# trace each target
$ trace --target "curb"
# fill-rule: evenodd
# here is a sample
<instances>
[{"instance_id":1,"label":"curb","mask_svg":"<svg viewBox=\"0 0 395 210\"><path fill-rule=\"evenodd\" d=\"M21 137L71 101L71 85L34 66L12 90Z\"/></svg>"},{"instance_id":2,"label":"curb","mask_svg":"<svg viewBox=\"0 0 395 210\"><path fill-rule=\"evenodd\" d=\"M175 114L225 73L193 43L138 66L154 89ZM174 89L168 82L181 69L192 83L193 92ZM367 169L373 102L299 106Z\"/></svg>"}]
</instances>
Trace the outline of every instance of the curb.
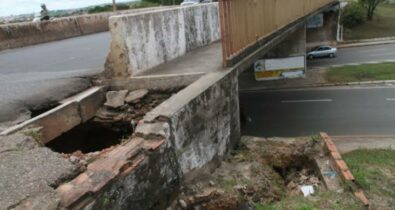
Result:
<instances>
[{"instance_id":1,"label":"curb","mask_svg":"<svg viewBox=\"0 0 395 210\"><path fill-rule=\"evenodd\" d=\"M352 183L353 185L351 188L356 198L357 198L363 203L365 207L369 207L370 203L364 192L356 186L355 179L352 173L349 169L346 163L342 158L341 154L338 151L335 144L334 143L327 133L325 133L321 132L320 135L323 140L325 144L325 146L329 153L330 158L332 161L334 168L340 173L343 180L347 182L347 181Z\"/></svg>"},{"instance_id":2,"label":"curb","mask_svg":"<svg viewBox=\"0 0 395 210\"><path fill-rule=\"evenodd\" d=\"M276 90L286 90L295 89L312 88L327 87L346 86L350 86L367 85L380 84L384 85L393 84L395 85L395 80L382 80L380 81L368 81L358 82L338 83L320 83L307 85L303 86L285 87L273 88L275 87L263 87L247 89L240 89L239 92L247 92L260 91L265 90L263 91Z\"/></svg>"},{"instance_id":3,"label":"curb","mask_svg":"<svg viewBox=\"0 0 395 210\"><path fill-rule=\"evenodd\" d=\"M337 48L349 48L354 47L371 46L376 45L391 44L395 43L395 37L387 37L383 38L369 39L355 40L339 42L337 46Z\"/></svg>"}]
</instances>

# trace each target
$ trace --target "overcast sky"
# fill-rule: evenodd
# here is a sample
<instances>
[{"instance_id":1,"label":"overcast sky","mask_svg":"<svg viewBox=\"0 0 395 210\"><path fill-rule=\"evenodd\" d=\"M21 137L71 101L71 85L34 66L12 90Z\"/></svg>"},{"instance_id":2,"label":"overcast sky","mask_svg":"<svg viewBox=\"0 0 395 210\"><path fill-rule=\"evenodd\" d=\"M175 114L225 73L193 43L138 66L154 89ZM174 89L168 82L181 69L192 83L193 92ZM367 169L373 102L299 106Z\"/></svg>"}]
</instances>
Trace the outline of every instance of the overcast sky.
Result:
<instances>
[{"instance_id":1,"label":"overcast sky","mask_svg":"<svg viewBox=\"0 0 395 210\"><path fill-rule=\"evenodd\" d=\"M23 14L36 12L40 12L40 5L44 2L49 10L68 9L79 8L94 5L106 3L112 3L112 0L0 0L0 16L5 16ZM134 0L117 0L117 2L129 2Z\"/></svg>"}]
</instances>

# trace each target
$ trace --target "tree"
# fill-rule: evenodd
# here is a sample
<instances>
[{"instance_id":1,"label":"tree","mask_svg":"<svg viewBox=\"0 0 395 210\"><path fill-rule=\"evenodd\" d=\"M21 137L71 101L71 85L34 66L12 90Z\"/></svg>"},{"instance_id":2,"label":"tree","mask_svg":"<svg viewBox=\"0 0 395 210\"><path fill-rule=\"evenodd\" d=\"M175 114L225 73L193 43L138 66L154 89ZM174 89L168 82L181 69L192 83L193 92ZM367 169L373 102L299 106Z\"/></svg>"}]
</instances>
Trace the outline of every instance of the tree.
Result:
<instances>
[{"instance_id":1,"label":"tree","mask_svg":"<svg viewBox=\"0 0 395 210\"><path fill-rule=\"evenodd\" d=\"M341 18L342 16L341 21L342 23L345 27L350 28L354 27L364 22L366 14L364 9L360 4L353 2L351 3L350 3L345 7L343 8Z\"/></svg>"},{"instance_id":2,"label":"tree","mask_svg":"<svg viewBox=\"0 0 395 210\"><path fill-rule=\"evenodd\" d=\"M374 12L379 4L385 1L386 0L359 0L359 3L366 9L367 15L367 20L372 20L374 15Z\"/></svg>"},{"instance_id":3,"label":"tree","mask_svg":"<svg viewBox=\"0 0 395 210\"><path fill-rule=\"evenodd\" d=\"M181 0L146 0L146 1L154 3L157 3L163 5L172 5L176 4L177 5L181 3L183 1Z\"/></svg>"}]
</instances>

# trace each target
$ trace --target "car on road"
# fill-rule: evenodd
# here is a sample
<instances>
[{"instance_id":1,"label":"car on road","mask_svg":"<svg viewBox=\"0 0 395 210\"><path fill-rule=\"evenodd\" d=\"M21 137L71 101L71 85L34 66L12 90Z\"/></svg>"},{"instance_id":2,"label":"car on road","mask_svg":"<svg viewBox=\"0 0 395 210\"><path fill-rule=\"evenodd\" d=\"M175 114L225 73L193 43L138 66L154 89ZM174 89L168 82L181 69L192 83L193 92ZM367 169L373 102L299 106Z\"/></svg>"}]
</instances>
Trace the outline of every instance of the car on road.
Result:
<instances>
[{"instance_id":1,"label":"car on road","mask_svg":"<svg viewBox=\"0 0 395 210\"><path fill-rule=\"evenodd\" d=\"M179 5L184 6L195 5L201 3L209 3L214 1L210 0L185 0Z\"/></svg>"},{"instance_id":2,"label":"car on road","mask_svg":"<svg viewBox=\"0 0 395 210\"><path fill-rule=\"evenodd\" d=\"M322 45L314 48L307 53L307 58L311 59L315 58L326 57L333 58L337 56L337 48L332 47L327 45Z\"/></svg>"}]
</instances>

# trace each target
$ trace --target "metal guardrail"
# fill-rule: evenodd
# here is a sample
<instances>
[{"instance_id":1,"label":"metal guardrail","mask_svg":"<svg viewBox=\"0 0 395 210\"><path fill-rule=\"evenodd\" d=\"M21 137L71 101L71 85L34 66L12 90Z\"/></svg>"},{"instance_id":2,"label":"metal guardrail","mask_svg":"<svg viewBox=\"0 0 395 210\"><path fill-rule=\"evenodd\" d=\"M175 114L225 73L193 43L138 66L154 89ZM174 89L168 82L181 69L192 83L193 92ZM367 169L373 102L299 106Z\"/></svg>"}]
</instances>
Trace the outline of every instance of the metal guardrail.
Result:
<instances>
[{"instance_id":1,"label":"metal guardrail","mask_svg":"<svg viewBox=\"0 0 395 210\"><path fill-rule=\"evenodd\" d=\"M219 4L221 23L221 29L223 49L223 57L224 65L227 66L228 61L249 47L266 37L291 23L300 18L305 16L330 3L337 2L337 0L219 0Z\"/></svg>"}]
</instances>

